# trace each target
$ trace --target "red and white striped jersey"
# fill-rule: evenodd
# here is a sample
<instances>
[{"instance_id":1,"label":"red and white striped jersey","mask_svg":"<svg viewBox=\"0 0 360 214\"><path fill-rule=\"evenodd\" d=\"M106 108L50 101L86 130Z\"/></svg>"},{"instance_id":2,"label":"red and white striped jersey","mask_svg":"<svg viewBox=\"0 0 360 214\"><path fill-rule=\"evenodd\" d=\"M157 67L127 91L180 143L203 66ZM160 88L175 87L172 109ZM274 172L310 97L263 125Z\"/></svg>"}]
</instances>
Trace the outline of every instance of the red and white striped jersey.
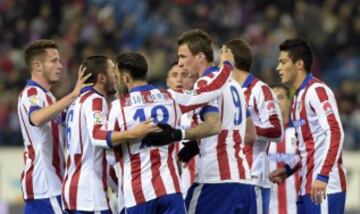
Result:
<instances>
[{"instance_id":1,"label":"red and white striped jersey","mask_svg":"<svg viewBox=\"0 0 360 214\"><path fill-rule=\"evenodd\" d=\"M300 190L302 195L311 193L311 187L314 179L317 179L328 182L326 193L330 194L345 191L347 186L345 170L342 161L342 150L344 135L343 129L340 118L335 97L331 89L322 82L308 74L301 86L297 90L294 99L292 108L291 117L294 125L298 140L298 146L301 158L301 173L302 181ZM297 167L290 164L291 168Z\"/></svg>"},{"instance_id":2,"label":"red and white striped jersey","mask_svg":"<svg viewBox=\"0 0 360 214\"><path fill-rule=\"evenodd\" d=\"M198 168L198 155L197 155L189 161L186 165L186 167L182 167L181 170L181 183L183 195L185 198L188 190L195 180L198 171L197 166ZM192 123L192 116L191 112L190 112L183 114L181 117L180 126L182 129L186 129L190 128L194 126ZM182 142L178 142L176 148L177 152L179 152L183 147L184 146Z\"/></svg>"},{"instance_id":3,"label":"red and white striped jersey","mask_svg":"<svg viewBox=\"0 0 360 214\"><path fill-rule=\"evenodd\" d=\"M246 102L251 118L256 129L257 139L254 144L245 146L245 151L246 157L251 168L251 175L252 179L256 184L270 189L271 183L268 178L269 170L269 164L266 151L269 141L279 141L283 132L281 113L279 104L271 89L268 85L256 78L250 73L242 86L244 90Z\"/></svg>"},{"instance_id":4,"label":"red and white striped jersey","mask_svg":"<svg viewBox=\"0 0 360 214\"><path fill-rule=\"evenodd\" d=\"M175 144L159 147L145 147L139 140L128 141L128 142L122 146L123 160L123 184L125 207L131 207L168 194L177 193L181 192L180 182L175 155ZM180 108L171 97L170 93L165 90L159 90L150 85L144 85L130 89L128 94L112 102L108 122L108 128L121 131L130 129L140 122L151 119L156 123L166 123L175 127L181 115Z\"/></svg>"},{"instance_id":5,"label":"red and white striped jersey","mask_svg":"<svg viewBox=\"0 0 360 214\"><path fill-rule=\"evenodd\" d=\"M83 88L80 95L72 104L68 110L66 120L66 136L68 152L66 171L63 187L63 193L62 193L65 209L69 210L92 211L99 211L109 209L108 200L106 192L107 188L107 173L108 165L106 157L106 152L105 148L108 148L107 140L107 132L99 129L106 124L106 120L108 112L108 107L105 98L91 86Z\"/></svg>"},{"instance_id":6,"label":"red and white striped jersey","mask_svg":"<svg viewBox=\"0 0 360 214\"><path fill-rule=\"evenodd\" d=\"M202 139L200 143L200 153L198 169L198 175L195 182L202 183L215 183L232 182L251 183L250 173L250 169L244 155L243 150L246 125L246 107L245 98L241 86L234 80L230 78L223 90L221 95L212 101L206 106L198 110L197 114L201 117L199 118L193 117L198 120L193 123L201 123L204 114L208 112L220 112L222 128L221 134ZM204 72L204 76L199 79L194 85L195 89L200 88L207 84L215 76L218 69L217 67L211 67Z\"/></svg>"},{"instance_id":7,"label":"red and white striped jersey","mask_svg":"<svg viewBox=\"0 0 360 214\"><path fill-rule=\"evenodd\" d=\"M57 100L50 91L48 91L42 87L36 82L32 80L29 80L23 91L20 94L18 100L18 116L20 121L22 136L23 136L25 149L24 156L25 168L22 175L21 183L24 199L35 199L48 198L60 195L61 193L61 186L65 164L64 159L64 145L62 121L63 121L62 115L60 114L55 118L39 127L32 125L29 119L32 112L53 104Z\"/></svg>"},{"instance_id":8,"label":"red and white striped jersey","mask_svg":"<svg viewBox=\"0 0 360 214\"><path fill-rule=\"evenodd\" d=\"M299 172L295 172L292 176L288 177L285 181L279 184L273 184L271 189L270 196L270 200L269 213L274 214L281 214L294 213L296 209L296 204L300 183L300 177ZM270 171L276 170L277 168L284 167L284 165L293 162L297 157L297 151L295 130L292 124L289 126L285 125L286 128L282 140L278 143L274 142L270 142L268 151L269 161L269 165Z\"/></svg>"}]
</instances>

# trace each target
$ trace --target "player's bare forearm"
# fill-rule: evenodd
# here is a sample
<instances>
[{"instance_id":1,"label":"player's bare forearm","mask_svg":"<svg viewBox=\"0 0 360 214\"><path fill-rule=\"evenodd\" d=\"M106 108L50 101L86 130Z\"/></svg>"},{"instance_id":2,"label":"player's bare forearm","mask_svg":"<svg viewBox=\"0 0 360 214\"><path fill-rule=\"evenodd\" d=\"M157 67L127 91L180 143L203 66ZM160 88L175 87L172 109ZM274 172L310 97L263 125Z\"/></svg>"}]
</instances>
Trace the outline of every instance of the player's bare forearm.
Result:
<instances>
[{"instance_id":1,"label":"player's bare forearm","mask_svg":"<svg viewBox=\"0 0 360 214\"><path fill-rule=\"evenodd\" d=\"M187 129L185 132L185 138L191 140L205 138L214 135L219 134L221 131L221 121L219 113L215 112L209 112L204 115L204 123L201 124L195 127Z\"/></svg>"},{"instance_id":2,"label":"player's bare forearm","mask_svg":"<svg viewBox=\"0 0 360 214\"><path fill-rule=\"evenodd\" d=\"M245 140L245 144L250 145L254 143L256 139L256 130L251 118L249 116L246 120L246 127Z\"/></svg>"}]
</instances>

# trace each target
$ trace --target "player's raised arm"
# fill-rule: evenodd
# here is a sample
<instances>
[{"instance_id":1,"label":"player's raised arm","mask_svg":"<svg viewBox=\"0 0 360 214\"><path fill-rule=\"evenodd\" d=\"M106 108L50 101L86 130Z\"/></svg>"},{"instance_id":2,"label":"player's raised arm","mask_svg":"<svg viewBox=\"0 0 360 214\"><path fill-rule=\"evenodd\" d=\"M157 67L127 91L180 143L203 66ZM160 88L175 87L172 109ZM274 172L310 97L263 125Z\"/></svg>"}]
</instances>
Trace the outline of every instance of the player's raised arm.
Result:
<instances>
[{"instance_id":1,"label":"player's raised arm","mask_svg":"<svg viewBox=\"0 0 360 214\"><path fill-rule=\"evenodd\" d=\"M74 89L71 93L54 103L43 108L39 108L34 110L30 115L30 119L31 123L35 126L41 126L45 123L52 119L58 114L60 113L73 102L80 93L81 88L85 87L86 86L92 85L91 83L87 84L85 83L87 79L92 75L90 74L84 76L84 71L85 73L86 68L80 66L78 73L78 79Z\"/></svg>"}]
</instances>

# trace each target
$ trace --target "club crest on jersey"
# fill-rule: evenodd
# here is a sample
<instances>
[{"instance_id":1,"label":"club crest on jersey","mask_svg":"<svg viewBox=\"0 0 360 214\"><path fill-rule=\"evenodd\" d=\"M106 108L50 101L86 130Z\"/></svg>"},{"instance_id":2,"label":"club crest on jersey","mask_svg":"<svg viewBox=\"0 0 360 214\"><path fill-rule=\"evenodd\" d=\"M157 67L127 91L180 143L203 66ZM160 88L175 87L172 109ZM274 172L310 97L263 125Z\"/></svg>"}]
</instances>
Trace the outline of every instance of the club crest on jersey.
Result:
<instances>
[{"instance_id":1,"label":"club crest on jersey","mask_svg":"<svg viewBox=\"0 0 360 214\"><path fill-rule=\"evenodd\" d=\"M32 95L34 96L29 97L30 106L38 106L39 104L39 99L37 95Z\"/></svg>"},{"instance_id":2,"label":"club crest on jersey","mask_svg":"<svg viewBox=\"0 0 360 214\"><path fill-rule=\"evenodd\" d=\"M95 124L102 124L103 120L103 115L101 111L97 111L93 112L94 125Z\"/></svg>"},{"instance_id":3,"label":"club crest on jersey","mask_svg":"<svg viewBox=\"0 0 360 214\"><path fill-rule=\"evenodd\" d=\"M324 109L325 115L328 115L334 112L333 111L331 104L330 105L329 101L325 100L327 101L325 101L321 104L322 106L323 111Z\"/></svg>"},{"instance_id":4,"label":"club crest on jersey","mask_svg":"<svg viewBox=\"0 0 360 214\"><path fill-rule=\"evenodd\" d=\"M276 113L275 102L273 101L267 101L265 105L266 105L266 108L270 115L271 114Z\"/></svg>"}]
</instances>

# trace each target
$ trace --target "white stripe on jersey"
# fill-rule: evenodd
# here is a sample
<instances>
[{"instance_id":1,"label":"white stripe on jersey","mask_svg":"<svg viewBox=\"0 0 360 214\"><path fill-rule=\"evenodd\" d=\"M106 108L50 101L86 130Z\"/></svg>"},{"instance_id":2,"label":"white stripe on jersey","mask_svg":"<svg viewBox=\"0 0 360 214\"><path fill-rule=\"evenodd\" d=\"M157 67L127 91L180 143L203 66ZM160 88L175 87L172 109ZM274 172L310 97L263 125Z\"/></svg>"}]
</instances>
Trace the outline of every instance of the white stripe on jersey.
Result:
<instances>
[{"instance_id":1,"label":"white stripe on jersey","mask_svg":"<svg viewBox=\"0 0 360 214\"><path fill-rule=\"evenodd\" d=\"M48 198L60 195L61 193L61 185L65 163L64 160L64 147L62 121L62 116L59 115L54 119L39 127L33 126L29 120L31 113L37 110L48 106L57 101L50 91L48 91L43 88L37 83L29 79L26 86L19 96L17 109L20 122L21 130L24 141L25 152L24 153L25 168L22 175L21 184L24 199L37 199Z\"/></svg>"}]
</instances>

